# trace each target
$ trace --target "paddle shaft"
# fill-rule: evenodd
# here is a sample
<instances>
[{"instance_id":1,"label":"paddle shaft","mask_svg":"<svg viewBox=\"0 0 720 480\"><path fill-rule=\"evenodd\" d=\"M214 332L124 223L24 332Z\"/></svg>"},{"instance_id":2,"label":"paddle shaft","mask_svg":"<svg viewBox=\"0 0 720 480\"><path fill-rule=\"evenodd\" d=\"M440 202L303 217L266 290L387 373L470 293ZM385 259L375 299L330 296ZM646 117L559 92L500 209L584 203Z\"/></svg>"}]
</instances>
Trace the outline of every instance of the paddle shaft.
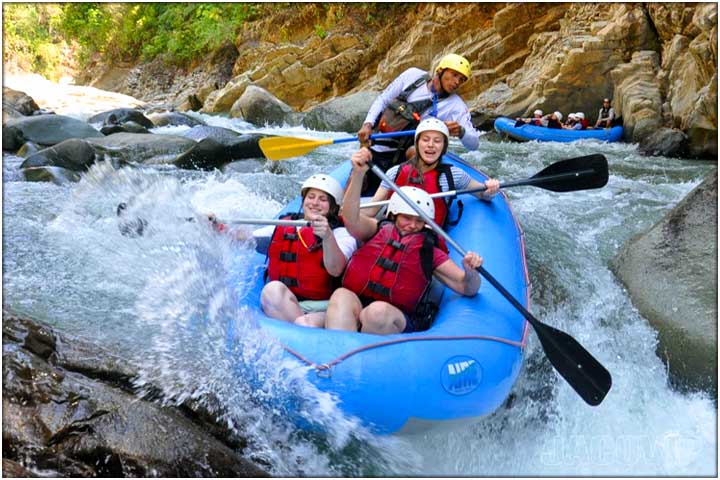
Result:
<instances>
[{"instance_id":1,"label":"paddle shaft","mask_svg":"<svg viewBox=\"0 0 720 480\"><path fill-rule=\"evenodd\" d=\"M415 130L403 130L405 131L389 132L385 133L371 134L368 138L372 140L378 139L391 138L414 135ZM344 138L340 139L334 139L332 142L333 144L338 143L344 143L348 142L357 141L359 137L355 136L355 137Z\"/></svg>"},{"instance_id":2,"label":"paddle shaft","mask_svg":"<svg viewBox=\"0 0 720 480\"><path fill-rule=\"evenodd\" d=\"M543 189L542 182L554 181L577 178L584 175L593 175L597 172L592 169L587 169L579 171L539 177L532 177L527 179L500 183L499 188L507 188L521 186L538 186ZM488 189L484 186L474 188L448 191L430 194L430 198L437 198L454 197L461 194L466 194L482 192ZM388 204L389 200L371 202L361 204L360 208L370 208L383 206Z\"/></svg>"},{"instance_id":3,"label":"paddle shaft","mask_svg":"<svg viewBox=\"0 0 720 480\"><path fill-rule=\"evenodd\" d=\"M544 324L538 320L521 304L491 275L481 266L475 269L494 286L525 318L534 329L549 360L554 367L587 404L594 405L600 404L609 390L612 382L609 372L585 349L576 340L566 333ZM392 190L414 209L419 216L441 237L464 257L467 252L456 242L429 216L418 206L377 166L368 162L375 174L391 186Z\"/></svg>"},{"instance_id":4,"label":"paddle shaft","mask_svg":"<svg viewBox=\"0 0 720 480\"><path fill-rule=\"evenodd\" d=\"M239 219L231 221L221 223L224 223L233 225L236 224L265 225L288 226L297 226L299 227L310 226L310 222L306 220L292 220L270 219Z\"/></svg>"}]
</instances>

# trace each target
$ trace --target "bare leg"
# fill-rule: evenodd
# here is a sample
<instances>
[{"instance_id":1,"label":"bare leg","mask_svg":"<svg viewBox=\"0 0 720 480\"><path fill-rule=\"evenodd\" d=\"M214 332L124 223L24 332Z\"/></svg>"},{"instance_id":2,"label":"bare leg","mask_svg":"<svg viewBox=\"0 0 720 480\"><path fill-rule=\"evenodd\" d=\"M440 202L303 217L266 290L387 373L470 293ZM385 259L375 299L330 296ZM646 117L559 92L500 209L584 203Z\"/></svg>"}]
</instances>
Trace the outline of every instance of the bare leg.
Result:
<instances>
[{"instance_id":1,"label":"bare leg","mask_svg":"<svg viewBox=\"0 0 720 480\"><path fill-rule=\"evenodd\" d=\"M262 308L266 315L276 319L292 322L299 316L303 314L302 310L295 295L289 289L286 285L278 281L272 281L265 285L261 293L261 302Z\"/></svg>"},{"instance_id":2,"label":"bare leg","mask_svg":"<svg viewBox=\"0 0 720 480\"><path fill-rule=\"evenodd\" d=\"M370 333L384 335L389 334L400 333L405 329L406 321L403 312L396 307L386 302L380 301L375 301L366 307L361 313L359 319L362 326L361 331L364 333Z\"/></svg>"},{"instance_id":3,"label":"bare leg","mask_svg":"<svg viewBox=\"0 0 720 480\"><path fill-rule=\"evenodd\" d=\"M362 310L362 305L357 295L348 289L343 288L339 288L331 296L325 318L327 329L332 329L353 331L357 331L358 319Z\"/></svg>"},{"instance_id":4,"label":"bare leg","mask_svg":"<svg viewBox=\"0 0 720 480\"><path fill-rule=\"evenodd\" d=\"M296 318L294 322L297 325L316 328L324 328L325 322L326 312L313 312L304 314Z\"/></svg>"}]
</instances>

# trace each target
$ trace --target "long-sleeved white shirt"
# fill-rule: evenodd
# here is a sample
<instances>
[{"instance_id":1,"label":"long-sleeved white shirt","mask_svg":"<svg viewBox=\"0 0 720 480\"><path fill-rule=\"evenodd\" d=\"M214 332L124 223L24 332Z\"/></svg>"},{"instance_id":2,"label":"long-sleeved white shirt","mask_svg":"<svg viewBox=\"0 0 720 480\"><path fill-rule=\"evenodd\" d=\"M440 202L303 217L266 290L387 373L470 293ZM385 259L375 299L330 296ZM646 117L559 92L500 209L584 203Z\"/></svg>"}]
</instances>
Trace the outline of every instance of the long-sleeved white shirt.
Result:
<instances>
[{"instance_id":1,"label":"long-sleeved white shirt","mask_svg":"<svg viewBox=\"0 0 720 480\"><path fill-rule=\"evenodd\" d=\"M465 130L464 136L460 139L464 147L470 150L476 150L479 145L479 132L472 126L469 110L461 97L454 93L445 98L437 100L437 118L443 121L457 121ZM365 119L365 123L373 124L389 103L400 95L402 91L427 72L415 67L411 67L398 76L375 100L371 106ZM414 102L419 100L432 99L432 93L429 86L425 83L409 94L407 102ZM422 119L429 118L432 109L431 107L420 115ZM371 147L379 151L388 150L390 148L381 145Z\"/></svg>"}]
</instances>

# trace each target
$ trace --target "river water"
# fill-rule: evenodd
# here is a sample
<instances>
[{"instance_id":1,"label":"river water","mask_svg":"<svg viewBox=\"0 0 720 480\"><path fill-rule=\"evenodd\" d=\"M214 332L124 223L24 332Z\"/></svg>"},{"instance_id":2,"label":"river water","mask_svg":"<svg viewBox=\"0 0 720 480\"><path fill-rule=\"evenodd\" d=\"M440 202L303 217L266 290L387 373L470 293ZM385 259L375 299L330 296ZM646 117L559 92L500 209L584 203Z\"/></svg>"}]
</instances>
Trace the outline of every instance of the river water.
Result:
<instances>
[{"instance_id":1,"label":"river water","mask_svg":"<svg viewBox=\"0 0 720 480\"><path fill-rule=\"evenodd\" d=\"M312 173L328 171L348 157L357 145L343 144L319 148L305 157L270 164L253 160L236 162L221 172L189 172L161 166L115 169L105 164L95 165L78 184L67 186L19 181L19 157L3 155L3 301L17 311L48 322L62 332L85 337L116 352L143 368L140 382L162 387L172 403L191 397L207 401L222 420L249 439L248 457L271 464L270 473L281 476L711 476L717 475L717 407L705 393L679 393L669 386L666 368L656 354L657 334L637 311L608 265L626 239L650 227L701 181L713 166L706 163L640 156L635 145L502 143L483 140L479 151L467 152L455 141L450 148L471 163L505 181L530 177L553 161L596 153L606 154L610 165L610 181L604 189L570 193L552 193L531 186L506 190L525 232L532 291L532 312L538 319L569 333L597 357L613 375L613 388L600 407L588 407L550 367L535 336L531 335L525 366L513 391L513 401L485 419L415 435L381 437L369 434L338 410L332 399L303 381L304 368L282 360L279 347L255 329L225 283L229 269L241 267L250 247L231 243L188 218L211 210L221 219L270 217L295 195L301 182ZM263 400L276 395L295 395L305 399L298 407L326 429L324 434L301 432ZM130 214L141 214L148 221L147 234L136 239L120 235L115 210L121 201L129 202ZM298 128L260 129L280 135L341 138L348 134L311 132ZM208 123L245 132L257 130L242 121L196 114ZM240 324L237 351L227 356L225 334L229 322ZM253 388L240 373L250 363L256 376ZM154 133L178 133L187 127L163 127Z\"/></svg>"}]
</instances>

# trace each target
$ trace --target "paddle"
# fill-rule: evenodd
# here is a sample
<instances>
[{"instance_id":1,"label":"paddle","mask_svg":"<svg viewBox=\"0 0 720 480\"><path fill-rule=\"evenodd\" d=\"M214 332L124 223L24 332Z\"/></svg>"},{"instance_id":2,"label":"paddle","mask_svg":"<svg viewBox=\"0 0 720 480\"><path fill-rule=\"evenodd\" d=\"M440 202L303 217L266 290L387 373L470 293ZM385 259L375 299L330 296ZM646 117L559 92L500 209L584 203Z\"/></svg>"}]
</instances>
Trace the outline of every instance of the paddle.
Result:
<instances>
[{"instance_id":1,"label":"paddle","mask_svg":"<svg viewBox=\"0 0 720 480\"><path fill-rule=\"evenodd\" d=\"M476 269L484 277L524 316L534 329L540 341L547 358L558 372L583 399L587 403L594 406L599 405L608 393L612 383L611 375L589 352L572 337L566 333L540 322L524 307L493 277L481 266ZM392 190L417 212L420 217L441 237L464 257L466 253L462 248L394 183L379 167L368 162L373 172L391 186Z\"/></svg>"},{"instance_id":2,"label":"paddle","mask_svg":"<svg viewBox=\"0 0 720 480\"><path fill-rule=\"evenodd\" d=\"M299 227L310 226L310 221L304 220L293 220L271 219L239 219L225 222L219 222L221 223L233 225L243 224L258 225L265 225L288 226L297 226Z\"/></svg>"},{"instance_id":3,"label":"paddle","mask_svg":"<svg viewBox=\"0 0 720 480\"><path fill-rule=\"evenodd\" d=\"M499 188L505 188L521 186L533 186L557 192L564 192L598 188L605 186L608 180L608 167L606 158L600 153L586 156L561 160L550 165L531 177L527 179L501 183ZM482 186L477 188L447 191L430 194L432 198L454 197L460 194L473 193L485 191L486 187ZM389 200L361 204L360 208L378 207L388 204Z\"/></svg>"},{"instance_id":4,"label":"paddle","mask_svg":"<svg viewBox=\"0 0 720 480\"><path fill-rule=\"evenodd\" d=\"M303 155L320 146L325 145L350 142L358 140L358 136L338 139L328 139L318 140L290 137L278 137L266 137L259 140L259 147L267 159L272 160L280 160ZM414 135L414 130L403 131L375 134L369 136L370 139L377 139L390 138Z\"/></svg>"}]
</instances>

